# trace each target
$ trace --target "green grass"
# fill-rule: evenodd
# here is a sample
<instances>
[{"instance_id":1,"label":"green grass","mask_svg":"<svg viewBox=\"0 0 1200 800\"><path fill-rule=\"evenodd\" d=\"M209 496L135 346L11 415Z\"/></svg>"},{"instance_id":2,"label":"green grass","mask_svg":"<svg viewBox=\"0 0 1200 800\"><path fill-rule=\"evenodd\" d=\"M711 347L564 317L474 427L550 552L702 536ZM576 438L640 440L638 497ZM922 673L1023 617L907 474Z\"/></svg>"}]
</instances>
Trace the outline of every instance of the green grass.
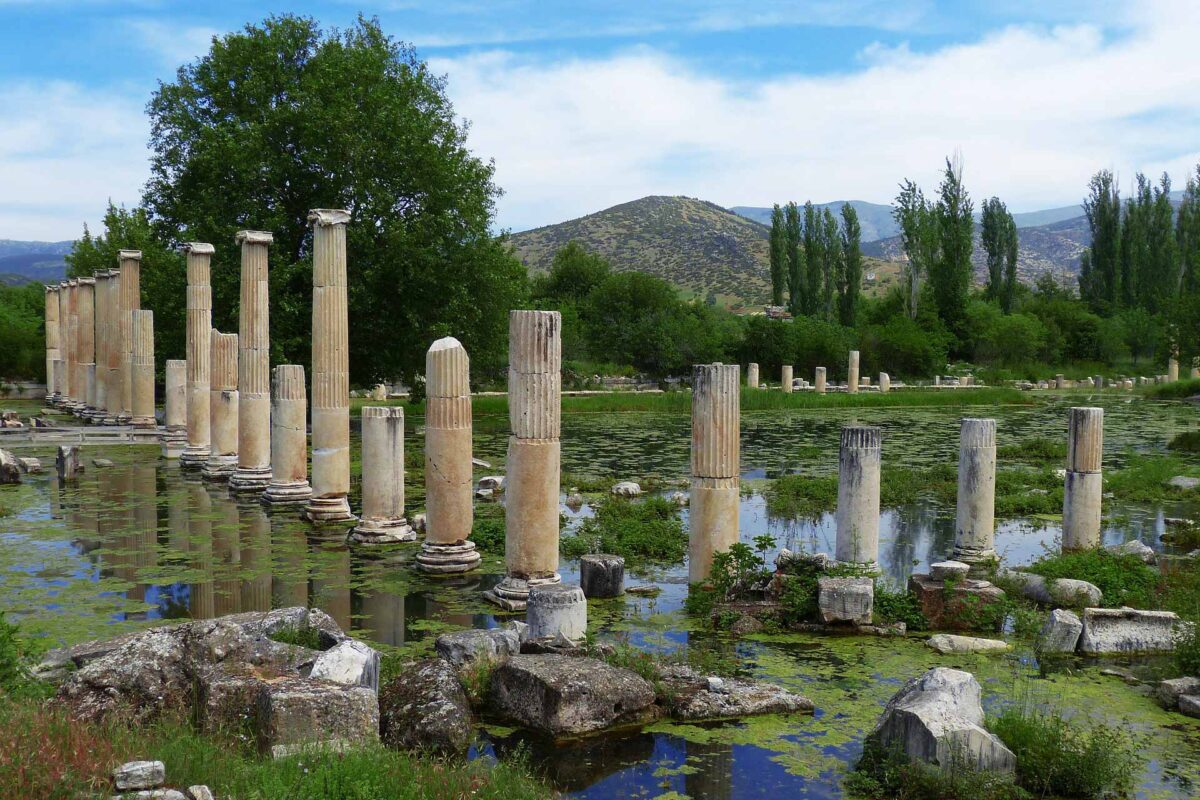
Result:
<instances>
[{"instance_id":1,"label":"green grass","mask_svg":"<svg viewBox=\"0 0 1200 800\"><path fill-rule=\"evenodd\" d=\"M862 758L854 770L846 776L843 786L848 796L878 800L1032 800L1031 794L1016 786L1011 777L977 769L970 759L959 753L954 754L949 764L940 767L918 761L913 762L898 748L885 751L872 741L867 741Z\"/></svg>"},{"instance_id":2,"label":"green grass","mask_svg":"<svg viewBox=\"0 0 1200 800\"><path fill-rule=\"evenodd\" d=\"M1019 390L1003 387L989 387L977 389L951 390L897 390L884 394L875 392L851 394L835 393L820 395L813 392L796 392L788 394L778 391L742 388L740 406L743 411L797 410L816 409L899 407L964 407L980 405L1028 405L1036 402ZM690 414L692 398L690 391L672 391L660 393L613 392L584 396L565 396L561 398L562 413L608 413L641 412ZM507 397L502 394L472 397L473 414L480 416L503 416L508 414ZM381 403L355 398L351 408L359 408L363 405L405 405L407 415L423 416L425 412L424 402L410 404L403 400L394 400Z\"/></svg>"},{"instance_id":3,"label":"green grass","mask_svg":"<svg viewBox=\"0 0 1200 800\"><path fill-rule=\"evenodd\" d=\"M1106 471L1104 478L1104 488L1118 500L1134 503L1156 503L1167 497L1177 497L1196 496L1198 490L1179 490L1166 485L1169 479L1178 475L1193 476L1200 473L1199 469L1176 455L1144 455L1129 452L1126 456L1124 468Z\"/></svg>"},{"instance_id":4,"label":"green grass","mask_svg":"<svg viewBox=\"0 0 1200 800\"><path fill-rule=\"evenodd\" d=\"M622 556L632 562L680 563L687 551L688 537L681 520L678 506L666 498L655 496L639 500L608 496L599 501L594 508L595 515L583 521L574 535L563 537L560 544L561 553L570 559L589 553L608 553Z\"/></svg>"},{"instance_id":5,"label":"green grass","mask_svg":"<svg viewBox=\"0 0 1200 800\"><path fill-rule=\"evenodd\" d=\"M1018 443L997 447L997 459L1002 462L1008 461L1040 465L1060 465L1065 463L1067 453L1066 440L1042 437L1033 439L1024 440Z\"/></svg>"},{"instance_id":6,"label":"green grass","mask_svg":"<svg viewBox=\"0 0 1200 800\"><path fill-rule=\"evenodd\" d=\"M281 643L304 647L315 650L320 650L320 629L308 625L306 616L305 624L288 626L280 629L268 636L273 640Z\"/></svg>"},{"instance_id":7,"label":"green grass","mask_svg":"<svg viewBox=\"0 0 1200 800\"><path fill-rule=\"evenodd\" d=\"M1102 605L1106 607L1128 606L1145 609L1159 607L1155 592L1160 577L1155 569L1144 564L1137 556L1116 554L1103 549L1096 549L1079 552L1063 553L1054 555L1030 565L1024 570L1050 579L1067 578L1086 581L1097 586L1103 594Z\"/></svg>"},{"instance_id":8,"label":"green grass","mask_svg":"<svg viewBox=\"0 0 1200 800\"><path fill-rule=\"evenodd\" d=\"M781 518L816 518L827 511L831 511L836 507L838 479L836 475L824 476L784 475L772 481L763 491L766 500L768 512L771 516Z\"/></svg>"},{"instance_id":9,"label":"green grass","mask_svg":"<svg viewBox=\"0 0 1200 800\"><path fill-rule=\"evenodd\" d=\"M481 503L475 505L471 539L479 551L491 554L503 554L505 547L505 508L498 503Z\"/></svg>"},{"instance_id":10,"label":"green grass","mask_svg":"<svg viewBox=\"0 0 1200 800\"><path fill-rule=\"evenodd\" d=\"M1181 432L1173 437L1167 445L1169 450L1194 453L1200 452L1200 430Z\"/></svg>"},{"instance_id":11,"label":"green grass","mask_svg":"<svg viewBox=\"0 0 1200 800\"><path fill-rule=\"evenodd\" d=\"M1150 399L1172 400L1185 399L1200 394L1200 379L1185 379L1171 383L1152 385L1138 388L1138 392L1144 397Z\"/></svg>"}]
</instances>

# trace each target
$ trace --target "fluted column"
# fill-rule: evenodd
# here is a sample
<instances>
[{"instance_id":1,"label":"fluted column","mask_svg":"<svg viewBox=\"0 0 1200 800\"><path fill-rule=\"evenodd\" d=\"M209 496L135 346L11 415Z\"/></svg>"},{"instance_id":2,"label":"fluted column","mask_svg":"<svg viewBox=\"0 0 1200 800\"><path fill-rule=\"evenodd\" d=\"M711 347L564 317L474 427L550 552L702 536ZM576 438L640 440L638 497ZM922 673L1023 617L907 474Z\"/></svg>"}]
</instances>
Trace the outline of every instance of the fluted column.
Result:
<instances>
[{"instance_id":1,"label":"fluted column","mask_svg":"<svg viewBox=\"0 0 1200 800\"><path fill-rule=\"evenodd\" d=\"M1103 408L1077 407L1069 409L1069 432L1064 494L1062 549L1067 550L1083 550L1099 547L1101 538L1103 428Z\"/></svg>"},{"instance_id":2,"label":"fluted column","mask_svg":"<svg viewBox=\"0 0 1200 800\"><path fill-rule=\"evenodd\" d=\"M842 428L839 459L839 480L836 519L836 561L862 566L865 571L877 571L878 554L881 451L881 436L879 427L847 426Z\"/></svg>"},{"instance_id":3,"label":"fluted column","mask_svg":"<svg viewBox=\"0 0 1200 800\"><path fill-rule=\"evenodd\" d=\"M996 469L996 423L994 419L980 419L964 418L961 422L954 559L973 565L991 562L997 558L994 548L994 508Z\"/></svg>"},{"instance_id":4,"label":"fluted column","mask_svg":"<svg viewBox=\"0 0 1200 800\"><path fill-rule=\"evenodd\" d=\"M182 468L200 469L210 456L211 434L210 391L210 370L211 290L210 277L213 246L207 243L191 243L184 246L187 266L186 331L185 351L187 366L187 446L179 459Z\"/></svg>"},{"instance_id":5,"label":"fluted column","mask_svg":"<svg viewBox=\"0 0 1200 800\"><path fill-rule=\"evenodd\" d=\"M308 443L307 436L307 406L304 368L299 365L278 365L272 372L273 393L271 445L271 479L260 500L267 506L305 504L311 499L312 492L307 473Z\"/></svg>"},{"instance_id":6,"label":"fluted column","mask_svg":"<svg viewBox=\"0 0 1200 800\"><path fill-rule=\"evenodd\" d=\"M315 209L308 214L313 231L312 381L312 497L302 515L312 522L340 522L353 520L348 503L349 475L348 301L347 296L346 231L349 215L345 210Z\"/></svg>"},{"instance_id":7,"label":"fluted column","mask_svg":"<svg viewBox=\"0 0 1200 800\"><path fill-rule=\"evenodd\" d=\"M859 388L859 371L860 355L858 350L852 350L849 354L847 385L847 393L857 393Z\"/></svg>"},{"instance_id":8,"label":"fluted column","mask_svg":"<svg viewBox=\"0 0 1200 800\"><path fill-rule=\"evenodd\" d=\"M107 390L107 354L106 347L108 342L107 323L107 298L109 275L107 270L93 272L95 305L94 309L95 341L95 410L92 419L97 423L103 422L106 416Z\"/></svg>"},{"instance_id":9,"label":"fluted column","mask_svg":"<svg viewBox=\"0 0 1200 800\"><path fill-rule=\"evenodd\" d=\"M120 290L120 312L118 320L119 338L121 347L120 420L125 423L132 418L133 394L133 339L132 316L133 311L140 309L140 283L141 251L121 250L119 256L121 273Z\"/></svg>"},{"instance_id":10,"label":"fluted column","mask_svg":"<svg viewBox=\"0 0 1200 800\"><path fill-rule=\"evenodd\" d=\"M826 368L820 366L815 368L814 383L814 389L817 394L826 394Z\"/></svg>"},{"instance_id":11,"label":"fluted column","mask_svg":"<svg viewBox=\"0 0 1200 800\"><path fill-rule=\"evenodd\" d=\"M120 295L121 273L119 269L108 270L104 302L106 318L104 352L106 362L104 366L105 402L103 423L108 424L116 424L120 418L121 372L121 360L120 337L118 319L120 315Z\"/></svg>"},{"instance_id":12,"label":"fluted column","mask_svg":"<svg viewBox=\"0 0 1200 800\"><path fill-rule=\"evenodd\" d=\"M506 462L506 578L484 597L512 610L524 610L530 586L558 582L560 453L561 357L561 315L556 311L519 310L510 312L508 399L511 431Z\"/></svg>"},{"instance_id":13,"label":"fluted column","mask_svg":"<svg viewBox=\"0 0 1200 800\"><path fill-rule=\"evenodd\" d=\"M59 305L60 359L62 363L59 385L60 397L60 406L66 408L70 401L71 361L71 335L69 323L70 313L70 286L69 281L60 282L58 295Z\"/></svg>"},{"instance_id":14,"label":"fluted column","mask_svg":"<svg viewBox=\"0 0 1200 800\"><path fill-rule=\"evenodd\" d=\"M78 327L78 279L71 279L65 282L67 319L66 325L67 329L66 368L67 382L66 402L63 406L73 413L78 408L80 383L78 371L79 340Z\"/></svg>"},{"instance_id":15,"label":"fluted column","mask_svg":"<svg viewBox=\"0 0 1200 800\"><path fill-rule=\"evenodd\" d=\"M178 458L187 444L186 361L182 359L173 359L165 362L164 428L161 438L163 456L167 458Z\"/></svg>"},{"instance_id":16,"label":"fluted column","mask_svg":"<svg viewBox=\"0 0 1200 800\"><path fill-rule=\"evenodd\" d=\"M268 248L274 239L270 233L258 231L240 231L235 239L241 246L241 293L239 313L239 427L238 466L230 480L230 491L251 494L262 492L271 481L270 448L271 410L269 359L269 313Z\"/></svg>"},{"instance_id":17,"label":"fluted column","mask_svg":"<svg viewBox=\"0 0 1200 800\"><path fill-rule=\"evenodd\" d=\"M789 365L786 365L781 368L781 382L783 393L793 393L793 367Z\"/></svg>"},{"instance_id":18,"label":"fluted column","mask_svg":"<svg viewBox=\"0 0 1200 800\"><path fill-rule=\"evenodd\" d=\"M47 390L46 399L47 403L52 405L57 402L60 395L60 390L57 384L55 375L54 362L61 357L60 348L59 325L59 301L58 297L59 287L55 285L45 285L45 300L44 323L46 346L46 372Z\"/></svg>"},{"instance_id":19,"label":"fluted column","mask_svg":"<svg viewBox=\"0 0 1200 800\"><path fill-rule=\"evenodd\" d=\"M404 416L402 407L368 406L361 409L362 437L362 474L361 479L362 509L358 524L351 530L350 541L360 544L388 544L416 540L416 534L405 518L404 455Z\"/></svg>"},{"instance_id":20,"label":"fluted column","mask_svg":"<svg viewBox=\"0 0 1200 800\"><path fill-rule=\"evenodd\" d=\"M481 558L469 536L473 525L472 466L472 411L469 378L469 357L460 342L452 337L446 337L433 343L427 352L425 377L427 401L425 431L426 539L417 558L417 568L432 573L461 573L477 567Z\"/></svg>"},{"instance_id":21,"label":"fluted column","mask_svg":"<svg viewBox=\"0 0 1200 800\"><path fill-rule=\"evenodd\" d=\"M94 277L83 277L78 279L78 301L79 371L81 386L81 415L90 418L96 414L96 394L95 373L96 369L95 350L96 343L95 334L95 296L96 283Z\"/></svg>"},{"instance_id":22,"label":"fluted column","mask_svg":"<svg viewBox=\"0 0 1200 800\"><path fill-rule=\"evenodd\" d=\"M726 550L738 541L739 530L738 511L740 492L740 401L738 365L717 364L693 366L690 523L689 544L689 583L699 583L709 578L714 554Z\"/></svg>"},{"instance_id":23,"label":"fluted column","mask_svg":"<svg viewBox=\"0 0 1200 800\"><path fill-rule=\"evenodd\" d=\"M879 389L880 393L889 393L891 385L889 373L881 372L878 379L879 383Z\"/></svg>"},{"instance_id":24,"label":"fluted column","mask_svg":"<svg viewBox=\"0 0 1200 800\"><path fill-rule=\"evenodd\" d=\"M149 310L134 310L131 315L132 351L131 367L132 371L132 414L131 423L137 428L155 428L157 424L155 413L155 373L153 312Z\"/></svg>"},{"instance_id":25,"label":"fluted column","mask_svg":"<svg viewBox=\"0 0 1200 800\"><path fill-rule=\"evenodd\" d=\"M759 364L755 362L748 363L747 370L746 383L748 387L757 389L760 385Z\"/></svg>"},{"instance_id":26,"label":"fluted column","mask_svg":"<svg viewBox=\"0 0 1200 800\"><path fill-rule=\"evenodd\" d=\"M237 462L239 397L237 388L238 366L238 334L222 334L214 329L210 333L210 427L211 431L210 454L204 465L202 473L205 480L226 481L236 468Z\"/></svg>"}]
</instances>

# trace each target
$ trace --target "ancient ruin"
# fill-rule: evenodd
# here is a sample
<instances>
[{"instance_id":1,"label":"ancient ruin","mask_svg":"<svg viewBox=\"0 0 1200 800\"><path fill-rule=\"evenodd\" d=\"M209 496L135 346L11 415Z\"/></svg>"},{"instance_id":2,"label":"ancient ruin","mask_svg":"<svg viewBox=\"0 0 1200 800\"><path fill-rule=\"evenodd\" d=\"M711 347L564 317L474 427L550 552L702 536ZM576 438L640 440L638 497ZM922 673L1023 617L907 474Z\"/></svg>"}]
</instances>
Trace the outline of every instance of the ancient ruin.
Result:
<instances>
[{"instance_id":1,"label":"ancient ruin","mask_svg":"<svg viewBox=\"0 0 1200 800\"><path fill-rule=\"evenodd\" d=\"M202 474L205 480L222 482L228 480L237 466L239 396L237 386L238 364L238 334L223 334L214 329L210 333L210 360L211 368L209 405L211 438L209 455L203 466Z\"/></svg>"},{"instance_id":2,"label":"ancient ruin","mask_svg":"<svg viewBox=\"0 0 1200 800\"><path fill-rule=\"evenodd\" d=\"M350 532L350 541L359 544L389 544L416 540L416 534L405 518L404 465L404 415L402 407L364 406L361 411L362 429L362 509L358 522Z\"/></svg>"},{"instance_id":3,"label":"ancient ruin","mask_svg":"<svg viewBox=\"0 0 1200 800\"><path fill-rule=\"evenodd\" d=\"M271 233L244 230L237 233L236 240L241 247L241 288L239 314L238 400L239 404L238 439L238 466L229 479L229 491L240 494L261 493L271 481L271 398L269 354L269 315L268 248L273 240Z\"/></svg>"},{"instance_id":4,"label":"ancient ruin","mask_svg":"<svg viewBox=\"0 0 1200 800\"><path fill-rule=\"evenodd\" d=\"M131 333L132 337L131 368L132 380L131 425L141 428L157 428L155 405L155 373L153 312L149 310L134 310L131 315Z\"/></svg>"},{"instance_id":5,"label":"ancient ruin","mask_svg":"<svg viewBox=\"0 0 1200 800\"><path fill-rule=\"evenodd\" d=\"M187 392L187 406L188 444L180 458L181 467L200 469L208 459L211 449L210 383L211 379L210 340L212 299L210 279L213 245L206 243L190 243L184 246L187 265L186 332Z\"/></svg>"},{"instance_id":6,"label":"ancient ruin","mask_svg":"<svg viewBox=\"0 0 1200 800\"><path fill-rule=\"evenodd\" d=\"M858 350L852 350L849 354L848 366L847 385L846 391L849 393L857 393L859 389L859 372L860 356Z\"/></svg>"},{"instance_id":7,"label":"ancient ruin","mask_svg":"<svg viewBox=\"0 0 1200 800\"><path fill-rule=\"evenodd\" d=\"M272 506L305 504L311 499L312 489L308 481L307 405L304 369L299 365L279 365L272 371L273 391L273 403L271 415L271 479L261 498L265 505Z\"/></svg>"},{"instance_id":8,"label":"ancient ruin","mask_svg":"<svg viewBox=\"0 0 1200 800\"><path fill-rule=\"evenodd\" d=\"M836 515L836 559L840 562L858 565L868 572L877 571L879 531L881 448L880 428L867 426L847 426L842 428L839 457L837 510Z\"/></svg>"},{"instance_id":9,"label":"ancient ruin","mask_svg":"<svg viewBox=\"0 0 1200 800\"><path fill-rule=\"evenodd\" d=\"M187 444L187 365L184 359L167 359L165 365L164 424L161 439L163 457L175 460L180 457Z\"/></svg>"},{"instance_id":10,"label":"ancient ruin","mask_svg":"<svg viewBox=\"0 0 1200 800\"><path fill-rule=\"evenodd\" d=\"M125 425L130 422L133 412L133 312L140 309L140 291L141 251L122 250L118 253L121 276L119 288L117 331L120 344L119 381L119 392L120 400L118 421Z\"/></svg>"},{"instance_id":11,"label":"ancient ruin","mask_svg":"<svg viewBox=\"0 0 1200 800\"><path fill-rule=\"evenodd\" d=\"M1076 407L1069 410L1069 426L1064 496L1062 546L1064 550L1081 550L1097 547L1100 543L1103 484L1102 473L1103 439L1103 409L1092 407Z\"/></svg>"},{"instance_id":12,"label":"ancient ruin","mask_svg":"<svg viewBox=\"0 0 1200 800\"><path fill-rule=\"evenodd\" d=\"M689 582L696 583L708 578L714 554L726 550L738 540L738 503L740 492L740 393L739 366L718 364L696 365L693 369L690 524L689 543Z\"/></svg>"},{"instance_id":13,"label":"ancient ruin","mask_svg":"<svg viewBox=\"0 0 1200 800\"><path fill-rule=\"evenodd\" d=\"M985 565L995 561L994 538L994 509L996 466L996 425L994 419L981 419L965 418L961 421L954 559L972 565Z\"/></svg>"}]
</instances>

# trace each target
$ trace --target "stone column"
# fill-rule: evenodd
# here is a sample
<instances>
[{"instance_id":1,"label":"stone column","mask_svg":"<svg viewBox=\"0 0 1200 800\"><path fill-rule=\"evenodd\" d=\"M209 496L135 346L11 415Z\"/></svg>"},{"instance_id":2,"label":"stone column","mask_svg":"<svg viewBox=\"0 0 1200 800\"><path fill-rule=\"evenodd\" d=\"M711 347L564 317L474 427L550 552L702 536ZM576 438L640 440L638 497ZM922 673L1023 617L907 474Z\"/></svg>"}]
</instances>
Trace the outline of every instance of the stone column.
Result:
<instances>
[{"instance_id":1,"label":"stone column","mask_svg":"<svg viewBox=\"0 0 1200 800\"><path fill-rule=\"evenodd\" d=\"M312 493L307 474L308 445L307 440L307 408L304 367L298 365L279 365L273 371L274 398L271 419L271 480L262 496L262 502L268 506L305 504L311 499Z\"/></svg>"},{"instance_id":2,"label":"stone column","mask_svg":"<svg viewBox=\"0 0 1200 800\"><path fill-rule=\"evenodd\" d=\"M313 226L313 238L312 377L312 497L303 514L310 522L349 522L354 519L348 504L349 474L348 308L347 301L346 228L350 214L343 210L317 209L310 212L308 220Z\"/></svg>"},{"instance_id":3,"label":"stone column","mask_svg":"<svg viewBox=\"0 0 1200 800\"><path fill-rule=\"evenodd\" d=\"M95 303L94 313L95 333L95 411L92 419L97 423L102 423L107 415L107 346L109 337L107 329L108 270L93 272L95 283L94 291Z\"/></svg>"},{"instance_id":4,"label":"stone column","mask_svg":"<svg viewBox=\"0 0 1200 800\"><path fill-rule=\"evenodd\" d=\"M1095 376L1093 379L1093 387L1096 389L1104 389L1103 376Z\"/></svg>"},{"instance_id":5,"label":"stone column","mask_svg":"<svg viewBox=\"0 0 1200 800\"><path fill-rule=\"evenodd\" d=\"M119 269L108 270L109 277L106 283L105 314L106 321L104 350L106 362L105 369L105 405L104 424L115 424L119 421L120 411L120 399L121 357L118 318L120 314L120 294L121 274Z\"/></svg>"},{"instance_id":6,"label":"stone column","mask_svg":"<svg viewBox=\"0 0 1200 800\"><path fill-rule=\"evenodd\" d=\"M66 280L59 283L58 299L59 305L60 359L63 363L59 384L60 398L60 406L65 407L70 403L71 358L71 334L69 325L70 311L70 284Z\"/></svg>"},{"instance_id":7,"label":"stone column","mask_svg":"<svg viewBox=\"0 0 1200 800\"><path fill-rule=\"evenodd\" d=\"M77 279L71 279L64 283L66 300L66 325L67 335L66 358L66 400L63 407L70 411L74 412L78 404L79 386L78 363L79 342L78 329L78 306Z\"/></svg>"},{"instance_id":8,"label":"stone column","mask_svg":"<svg viewBox=\"0 0 1200 800\"><path fill-rule=\"evenodd\" d=\"M1102 494L1103 408L1077 407L1069 409L1069 427L1064 500L1062 546L1064 550L1082 550L1100 546Z\"/></svg>"},{"instance_id":9,"label":"stone column","mask_svg":"<svg viewBox=\"0 0 1200 800\"><path fill-rule=\"evenodd\" d=\"M1060 390L1065 388L1065 376L1061 373L1055 375L1055 388Z\"/></svg>"},{"instance_id":10,"label":"stone column","mask_svg":"<svg viewBox=\"0 0 1200 800\"><path fill-rule=\"evenodd\" d=\"M739 366L716 364L693 366L690 527L689 540L689 583L700 583L709 577L714 554L725 550L738 541L739 530L740 464Z\"/></svg>"},{"instance_id":11,"label":"stone column","mask_svg":"<svg viewBox=\"0 0 1200 800\"><path fill-rule=\"evenodd\" d=\"M996 424L994 419L979 419L965 418L961 421L956 524L954 559L973 565L995 561L994 540L994 508L996 465Z\"/></svg>"},{"instance_id":12,"label":"stone column","mask_svg":"<svg viewBox=\"0 0 1200 800\"><path fill-rule=\"evenodd\" d=\"M786 365L781 368L781 385L784 393L792 393L793 389L793 367L789 365Z\"/></svg>"},{"instance_id":13,"label":"stone column","mask_svg":"<svg viewBox=\"0 0 1200 800\"><path fill-rule=\"evenodd\" d=\"M163 456L170 459L179 458L187 443L186 361L181 359L172 359L165 361L164 429L161 438Z\"/></svg>"},{"instance_id":14,"label":"stone column","mask_svg":"<svg viewBox=\"0 0 1200 800\"><path fill-rule=\"evenodd\" d=\"M155 428L157 424L155 413L155 374L153 312L148 310L136 310L131 313L132 353L131 367L132 371L132 426L140 428Z\"/></svg>"},{"instance_id":15,"label":"stone column","mask_svg":"<svg viewBox=\"0 0 1200 800\"><path fill-rule=\"evenodd\" d=\"M60 395L60 390L57 384L54 367L54 362L61 357L59 331L59 311L58 286L45 285L45 300L44 323L46 346L46 373L47 389L46 400L48 404L52 405L56 403Z\"/></svg>"},{"instance_id":16,"label":"stone column","mask_svg":"<svg viewBox=\"0 0 1200 800\"><path fill-rule=\"evenodd\" d=\"M1175 382L1179 380L1179 365L1178 356L1173 355L1169 358L1168 363L1167 378L1168 382Z\"/></svg>"},{"instance_id":17,"label":"stone column","mask_svg":"<svg viewBox=\"0 0 1200 800\"><path fill-rule=\"evenodd\" d=\"M93 277L78 278L78 317L80 394L81 414L90 419L96 414L96 398L95 375L96 366L95 351L96 342L95 333L96 282Z\"/></svg>"},{"instance_id":18,"label":"stone column","mask_svg":"<svg viewBox=\"0 0 1200 800\"><path fill-rule=\"evenodd\" d=\"M362 435L362 474L361 478L362 508L358 524L350 531L350 541L361 544L388 544L416 540L416 533L407 522L404 511L404 416L402 407L368 406L361 409Z\"/></svg>"},{"instance_id":19,"label":"stone column","mask_svg":"<svg viewBox=\"0 0 1200 800\"><path fill-rule=\"evenodd\" d=\"M418 570L434 573L460 573L476 568L482 559L469 537L473 526L472 455L472 410L469 377L469 357L460 342L451 336L433 342L427 353L425 374L427 403L425 433L426 539L416 559Z\"/></svg>"},{"instance_id":20,"label":"stone column","mask_svg":"<svg viewBox=\"0 0 1200 800\"><path fill-rule=\"evenodd\" d=\"M188 444L180 458L182 468L199 469L204 465L210 454L211 433L210 408L210 370L211 290L210 280L211 260L215 248L209 243L191 243L184 246L187 265L186 331L187 393L187 406Z\"/></svg>"},{"instance_id":21,"label":"stone column","mask_svg":"<svg viewBox=\"0 0 1200 800\"><path fill-rule=\"evenodd\" d=\"M268 247L274 239L270 233L255 231L240 231L235 238L241 246L241 292L239 312L239 423L238 466L229 481L230 491L237 493L261 493L271 481L270 441L271 427L271 406L269 360L269 318Z\"/></svg>"},{"instance_id":22,"label":"stone column","mask_svg":"<svg viewBox=\"0 0 1200 800\"><path fill-rule=\"evenodd\" d=\"M847 385L847 393L857 393L859 386L859 351L853 349L849 354Z\"/></svg>"},{"instance_id":23,"label":"stone column","mask_svg":"<svg viewBox=\"0 0 1200 800\"><path fill-rule=\"evenodd\" d=\"M886 393L890 391L890 377L888 373L879 373L879 393Z\"/></svg>"},{"instance_id":24,"label":"stone column","mask_svg":"<svg viewBox=\"0 0 1200 800\"><path fill-rule=\"evenodd\" d=\"M120 420L123 424L132 418L133 393L133 347L132 312L140 308L140 279L141 251L121 250L119 254L121 274L120 289L120 311L118 320L119 338L121 350Z\"/></svg>"},{"instance_id":25,"label":"stone column","mask_svg":"<svg viewBox=\"0 0 1200 800\"><path fill-rule=\"evenodd\" d=\"M879 524L881 436L879 427L847 426L842 428L840 443L838 501L836 515L836 561L860 565L867 572L877 571Z\"/></svg>"},{"instance_id":26,"label":"stone column","mask_svg":"<svg viewBox=\"0 0 1200 800\"><path fill-rule=\"evenodd\" d=\"M816 367L815 372L814 387L817 394L826 394L826 367Z\"/></svg>"},{"instance_id":27,"label":"stone column","mask_svg":"<svg viewBox=\"0 0 1200 800\"><path fill-rule=\"evenodd\" d=\"M237 386L238 368L238 334L223 334L214 329L210 333L210 362L211 366L210 385L210 454L204 465L202 474L206 480L226 481L237 467L238 428L238 412L239 398Z\"/></svg>"},{"instance_id":28,"label":"stone column","mask_svg":"<svg viewBox=\"0 0 1200 800\"><path fill-rule=\"evenodd\" d=\"M559 531L561 350L561 317L558 311L519 310L510 312L508 399L511 431L506 462L506 578L484 597L510 610L525 610L530 586L559 582L558 567Z\"/></svg>"},{"instance_id":29,"label":"stone column","mask_svg":"<svg viewBox=\"0 0 1200 800\"><path fill-rule=\"evenodd\" d=\"M759 371L759 367L758 363L748 363L746 380L748 387L758 389L760 384Z\"/></svg>"}]
</instances>

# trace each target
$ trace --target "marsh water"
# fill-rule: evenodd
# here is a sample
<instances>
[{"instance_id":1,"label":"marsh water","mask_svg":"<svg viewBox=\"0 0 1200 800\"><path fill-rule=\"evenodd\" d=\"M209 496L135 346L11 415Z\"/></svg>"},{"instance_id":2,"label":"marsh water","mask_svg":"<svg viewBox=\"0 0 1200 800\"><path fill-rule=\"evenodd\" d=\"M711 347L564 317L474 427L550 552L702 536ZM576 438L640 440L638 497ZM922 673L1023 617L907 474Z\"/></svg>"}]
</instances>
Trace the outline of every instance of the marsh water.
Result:
<instances>
[{"instance_id":1,"label":"marsh water","mask_svg":"<svg viewBox=\"0 0 1200 800\"><path fill-rule=\"evenodd\" d=\"M428 655L437 634L450 629L496 626L507 620L480 596L503 575L502 554L488 553L476 575L434 580L411 570L417 544L381 551L349 550L340 531L317 533L288 510L269 513L257 505L237 505L220 488L191 481L152 447L87 448L88 472L75 484L60 487L52 474L29 476L23 485L0 489L0 502L15 512L0 521L0 605L29 632L60 644L100 638L170 618L197 618L290 605L318 606L358 636L415 657ZM938 664L973 671L984 685L986 703L1033 702L1120 722L1143 736L1147 762L1138 797L1193 797L1200 791L1200 724L1161 710L1148 692L1100 673L1105 664L1042 664L1021 649L1005 657L938 656L914 639L761 635L736 640L698 629L680 610L687 590L685 564L627 575L627 583L658 586L659 594L589 603L589 626L598 638L665 652L696 647L737 663L746 674L780 683L811 698L818 708L813 716L772 716L716 725L660 723L640 731L555 745L497 726L485 726L475 756L505 758L517 748L562 791L586 798L686 796L697 798L842 797L840 782L885 703L906 679ZM1000 444L1066 437L1066 407L1083 404L1105 407L1105 466L1118 466L1130 451L1162 451L1173 434L1196 427L1197 412L1188 404L1154 403L1107 393L1050 397L1030 406L959 409L900 408L743 413L741 474L750 488L741 501L741 538L748 543L764 532L789 549L833 552L832 514L810 520L770 517L759 489L763 481L785 473L834 474L839 429L850 421L879 425L884 431L884 466L924 466L957 461L958 419L964 415L996 417ZM613 478L653 478L665 486L686 480L691 426L686 414L563 414L563 472ZM879 564L894 584L951 553L954 509L922 503L883 511ZM1137 538L1160 550L1164 516L1195 516L1190 504L1119 508L1108 503L1104 536L1106 544ZM1003 521L997 528L997 550L1011 566L1028 563L1056 544L1058 522L1048 519ZM501 471L508 428L503 417L476 420L475 455ZM419 418L409 419L408 448L419 453L423 437ZM409 482L407 504L411 512L423 508L422 488ZM592 511L562 507L568 530ZM577 563L563 561L563 580L576 580ZM113 467L92 468L92 457L111 458ZM33 450L51 465L52 453ZM1153 672L1153 661L1134 665Z\"/></svg>"}]
</instances>

